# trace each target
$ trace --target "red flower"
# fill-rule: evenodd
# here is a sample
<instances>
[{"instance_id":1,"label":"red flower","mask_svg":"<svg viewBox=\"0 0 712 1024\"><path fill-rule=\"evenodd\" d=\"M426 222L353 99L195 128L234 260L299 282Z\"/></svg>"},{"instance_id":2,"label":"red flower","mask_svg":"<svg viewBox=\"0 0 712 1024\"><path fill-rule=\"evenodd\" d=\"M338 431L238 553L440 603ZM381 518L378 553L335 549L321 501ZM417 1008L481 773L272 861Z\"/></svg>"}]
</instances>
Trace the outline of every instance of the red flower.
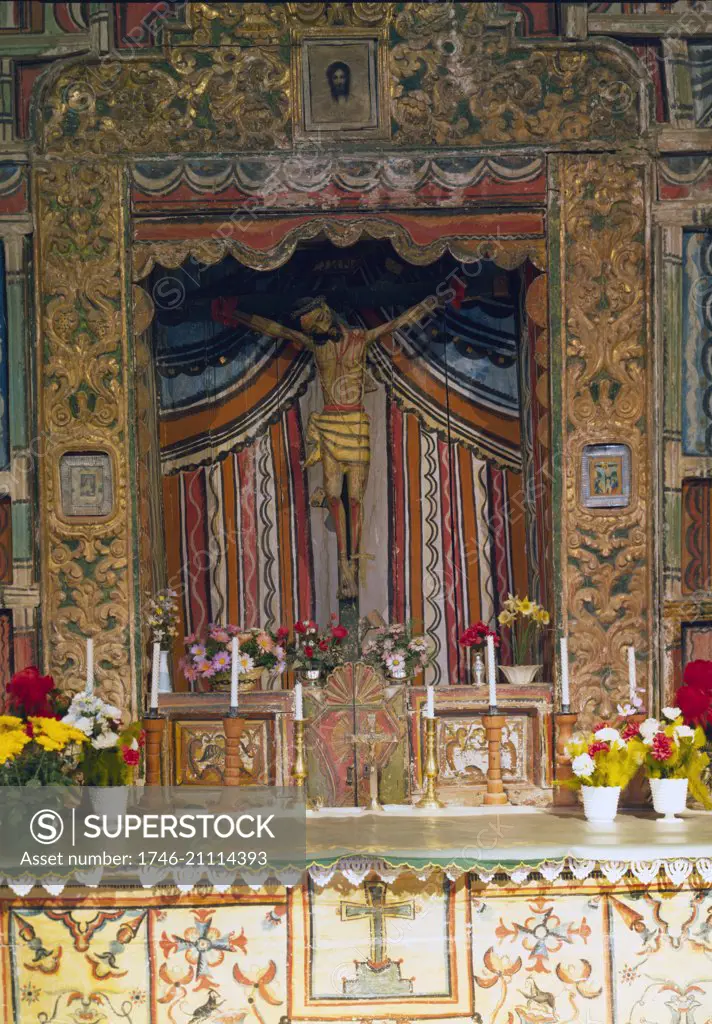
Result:
<instances>
[{"instance_id":1,"label":"red flower","mask_svg":"<svg viewBox=\"0 0 712 1024\"><path fill-rule=\"evenodd\" d=\"M639 731L639 726L634 722L628 722L623 728L621 732L622 738L627 741L640 734Z\"/></svg>"},{"instance_id":2,"label":"red flower","mask_svg":"<svg viewBox=\"0 0 712 1024\"><path fill-rule=\"evenodd\" d=\"M329 650L329 644L327 640L321 639L318 644L320 651L325 652Z\"/></svg>"},{"instance_id":3,"label":"red flower","mask_svg":"<svg viewBox=\"0 0 712 1024\"><path fill-rule=\"evenodd\" d=\"M699 659L688 663L683 674L683 682L688 685L712 694L712 661Z\"/></svg>"},{"instance_id":4,"label":"red flower","mask_svg":"<svg viewBox=\"0 0 712 1024\"><path fill-rule=\"evenodd\" d=\"M706 691L694 685L684 685L676 692L675 702L682 712L684 720L688 725L704 725L710 720L712 700L712 695Z\"/></svg>"},{"instance_id":5,"label":"red flower","mask_svg":"<svg viewBox=\"0 0 712 1024\"><path fill-rule=\"evenodd\" d=\"M608 723L604 721L600 721L593 726L592 731L594 734L598 731L605 728L609 727Z\"/></svg>"},{"instance_id":6,"label":"red flower","mask_svg":"<svg viewBox=\"0 0 712 1024\"><path fill-rule=\"evenodd\" d=\"M138 766L140 759L140 751L131 747L122 747L122 757L126 765L131 766Z\"/></svg>"},{"instance_id":7,"label":"red flower","mask_svg":"<svg viewBox=\"0 0 712 1024\"><path fill-rule=\"evenodd\" d=\"M348 630L344 625L338 624L331 628L331 634L334 639L339 641L345 639L348 635Z\"/></svg>"},{"instance_id":8,"label":"red flower","mask_svg":"<svg viewBox=\"0 0 712 1024\"><path fill-rule=\"evenodd\" d=\"M674 750L674 746L672 740L663 733L656 733L653 739L651 750L651 754L653 758L659 761L665 761L672 757Z\"/></svg>"},{"instance_id":9,"label":"red flower","mask_svg":"<svg viewBox=\"0 0 712 1024\"><path fill-rule=\"evenodd\" d=\"M144 748L146 741L146 732L142 728L137 737L137 741L140 748Z\"/></svg>"},{"instance_id":10,"label":"red flower","mask_svg":"<svg viewBox=\"0 0 712 1024\"><path fill-rule=\"evenodd\" d=\"M282 641L288 638L289 634L289 629L286 627L279 627L277 630L276 636L279 641Z\"/></svg>"},{"instance_id":11,"label":"red flower","mask_svg":"<svg viewBox=\"0 0 712 1024\"><path fill-rule=\"evenodd\" d=\"M48 699L49 695L54 689L54 681L51 675L41 676L36 666L31 666L15 674L6 688L11 708L15 713L30 716L38 716L53 717L53 710Z\"/></svg>"},{"instance_id":12,"label":"red flower","mask_svg":"<svg viewBox=\"0 0 712 1024\"><path fill-rule=\"evenodd\" d=\"M294 628L296 633L305 634L311 632L315 632L318 628L317 624L313 621L309 620L301 620L296 622Z\"/></svg>"},{"instance_id":13,"label":"red flower","mask_svg":"<svg viewBox=\"0 0 712 1024\"><path fill-rule=\"evenodd\" d=\"M313 646L309 645L305 645L304 650L304 654L307 659L311 659L314 654L314 650Z\"/></svg>"},{"instance_id":14,"label":"red flower","mask_svg":"<svg viewBox=\"0 0 712 1024\"><path fill-rule=\"evenodd\" d=\"M499 638L495 631L491 630L484 621L479 621L467 627L459 640L460 645L465 647L482 646L486 643L487 637L492 636L494 641L494 646L498 647L500 643Z\"/></svg>"},{"instance_id":15,"label":"red flower","mask_svg":"<svg viewBox=\"0 0 712 1024\"><path fill-rule=\"evenodd\" d=\"M600 752L609 752L610 748L609 744L606 742L601 740L597 740L589 745L588 752L589 756L593 757Z\"/></svg>"}]
</instances>

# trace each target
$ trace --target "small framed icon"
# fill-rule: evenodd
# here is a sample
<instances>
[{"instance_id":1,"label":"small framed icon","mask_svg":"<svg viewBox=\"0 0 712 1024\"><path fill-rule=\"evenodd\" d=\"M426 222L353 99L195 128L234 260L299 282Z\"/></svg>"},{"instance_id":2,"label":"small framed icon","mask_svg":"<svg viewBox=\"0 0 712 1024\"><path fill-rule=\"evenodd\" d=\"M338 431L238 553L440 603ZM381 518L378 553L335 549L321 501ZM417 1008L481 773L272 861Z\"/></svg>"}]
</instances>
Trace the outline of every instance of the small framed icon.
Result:
<instances>
[{"instance_id":1,"label":"small framed icon","mask_svg":"<svg viewBox=\"0 0 712 1024\"><path fill-rule=\"evenodd\" d=\"M112 461L109 453L100 451L84 452L71 451L63 454L60 459L59 472L62 515L67 518L107 517L112 513L114 503Z\"/></svg>"},{"instance_id":2,"label":"small framed icon","mask_svg":"<svg viewBox=\"0 0 712 1024\"><path fill-rule=\"evenodd\" d=\"M581 477L581 503L588 508L617 508L629 506L631 499L631 450L626 444L615 444L585 445L582 454Z\"/></svg>"}]
</instances>

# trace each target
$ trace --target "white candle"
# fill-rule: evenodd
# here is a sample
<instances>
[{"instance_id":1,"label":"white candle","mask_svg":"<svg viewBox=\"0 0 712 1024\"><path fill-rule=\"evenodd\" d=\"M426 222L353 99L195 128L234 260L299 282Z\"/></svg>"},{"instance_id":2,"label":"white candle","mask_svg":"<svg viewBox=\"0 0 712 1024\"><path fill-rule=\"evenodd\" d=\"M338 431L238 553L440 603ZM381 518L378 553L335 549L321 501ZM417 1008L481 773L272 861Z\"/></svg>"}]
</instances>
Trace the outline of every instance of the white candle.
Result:
<instances>
[{"instance_id":1,"label":"white candle","mask_svg":"<svg viewBox=\"0 0 712 1024\"><path fill-rule=\"evenodd\" d=\"M296 682L294 688L294 707L295 709L294 714L295 720L301 721L304 717L303 712L303 690L301 682Z\"/></svg>"},{"instance_id":2,"label":"white candle","mask_svg":"<svg viewBox=\"0 0 712 1024\"><path fill-rule=\"evenodd\" d=\"M159 642L154 642L153 647L152 670L151 680L150 707L151 710L157 710L158 706L158 687L160 663L160 656L161 648Z\"/></svg>"},{"instance_id":3,"label":"white candle","mask_svg":"<svg viewBox=\"0 0 712 1024\"><path fill-rule=\"evenodd\" d=\"M569 676L568 640L565 635L560 638L561 679L561 701L562 705L568 707L570 703Z\"/></svg>"},{"instance_id":4,"label":"white candle","mask_svg":"<svg viewBox=\"0 0 712 1024\"><path fill-rule=\"evenodd\" d=\"M635 700L637 687L636 672L635 649L633 646L628 646L628 668L629 690L629 696L631 703Z\"/></svg>"},{"instance_id":5,"label":"white candle","mask_svg":"<svg viewBox=\"0 0 712 1024\"><path fill-rule=\"evenodd\" d=\"M428 684L427 689L426 718L435 718L434 693L434 687Z\"/></svg>"},{"instance_id":6,"label":"white candle","mask_svg":"<svg viewBox=\"0 0 712 1024\"><path fill-rule=\"evenodd\" d=\"M488 671L489 701L490 707L496 707L497 703L496 692L496 671L495 658L494 637L490 634L487 638L487 665Z\"/></svg>"},{"instance_id":7,"label":"white candle","mask_svg":"<svg viewBox=\"0 0 712 1024\"><path fill-rule=\"evenodd\" d=\"M86 642L86 682L85 691L87 695L93 694L94 688L94 645L93 638L88 638Z\"/></svg>"},{"instance_id":8,"label":"white candle","mask_svg":"<svg viewBox=\"0 0 712 1024\"><path fill-rule=\"evenodd\" d=\"M233 636L231 643L231 675L230 698L230 706L233 710L238 707L238 679L239 657L239 641L237 636Z\"/></svg>"}]
</instances>

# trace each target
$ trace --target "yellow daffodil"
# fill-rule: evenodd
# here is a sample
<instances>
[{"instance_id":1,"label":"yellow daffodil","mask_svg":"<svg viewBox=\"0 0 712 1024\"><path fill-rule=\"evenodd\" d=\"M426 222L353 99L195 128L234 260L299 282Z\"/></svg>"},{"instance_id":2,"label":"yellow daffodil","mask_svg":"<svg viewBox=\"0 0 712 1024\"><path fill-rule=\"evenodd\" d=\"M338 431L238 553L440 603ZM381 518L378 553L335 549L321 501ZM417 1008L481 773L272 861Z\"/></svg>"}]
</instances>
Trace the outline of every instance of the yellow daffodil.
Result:
<instances>
[{"instance_id":1,"label":"yellow daffodil","mask_svg":"<svg viewBox=\"0 0 712 1024\"><path fill-rule=\"evenodd\" d=\"M526 595L525 598L517 602L517 611L524 616L529 617L534 613L535 606Z\"/></svg>"},{"instance_id":2,"label":"yellow daffodil","mask_svg":"<svg viewBox=\"0 0 712 1024\"><path fill-rule=\"evenodd\" d=\"M547 610L540 606L539 605L538 610L535 614L537 621L543 625L548 625L550 621L550 616Z\"/></svg>"},{"instance_id":3,"label":"yellow daffodil","mask_svg":"<svg viewBox=\"0 0 712 1024\"><path fill-rule=\"evenodd\" d=\"M517 611L518 599L510 593L507 598L503 603L503 608L507 611L511 613L515 613Z\"/></svg>"},{"instance_id":4,"label":"yellow daffodil","mask_svg":"<svg viewBox=\"0 0 712 1024\"><path fill-rule=\"evenodd\" d=\"M498 617L498 622L503 626L509 626L513 622L515 617L513 613L506 609L501 611Z\"/></svg>"}]
</instances>

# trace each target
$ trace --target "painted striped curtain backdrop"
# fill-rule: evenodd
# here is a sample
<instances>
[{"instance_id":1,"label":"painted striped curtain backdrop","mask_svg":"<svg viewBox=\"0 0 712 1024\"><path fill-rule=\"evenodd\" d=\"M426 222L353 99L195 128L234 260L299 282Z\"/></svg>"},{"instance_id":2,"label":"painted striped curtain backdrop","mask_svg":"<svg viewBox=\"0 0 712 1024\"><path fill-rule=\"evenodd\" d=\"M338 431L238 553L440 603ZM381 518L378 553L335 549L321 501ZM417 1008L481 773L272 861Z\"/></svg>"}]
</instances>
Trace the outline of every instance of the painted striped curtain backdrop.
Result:
<instances>
[{"instance_id":1,"label":"painted striped curtain backdrop","mask_svg":"<svg viewBox=\"0 0 712 1024\"><path fill-rule=\"evenodd\" d=\"M497 468L463 444L452 442L409 412L404 412L380 385L364 396L371 423L372 460L366 498L362 549L365 555L360 598L361 614L377 609L387 621L413 620L429 634L438 654L427 680L453 684L465 678L469 666L456 640L470 620L492 618L507 592L528 589L521 474ZM277 416L255 441L208 464L175 472L162 478L169 582L181 591L184 632L201 634L210 622L232 622L246 625L290 625L298 618L310 616L325 624L331 611L338 612L336 538L326 509L310 501L322 486L320 466L304 470L304 435L309 414L322 404L316 380L303 396Z\"/></svg>"}]
</instances>

